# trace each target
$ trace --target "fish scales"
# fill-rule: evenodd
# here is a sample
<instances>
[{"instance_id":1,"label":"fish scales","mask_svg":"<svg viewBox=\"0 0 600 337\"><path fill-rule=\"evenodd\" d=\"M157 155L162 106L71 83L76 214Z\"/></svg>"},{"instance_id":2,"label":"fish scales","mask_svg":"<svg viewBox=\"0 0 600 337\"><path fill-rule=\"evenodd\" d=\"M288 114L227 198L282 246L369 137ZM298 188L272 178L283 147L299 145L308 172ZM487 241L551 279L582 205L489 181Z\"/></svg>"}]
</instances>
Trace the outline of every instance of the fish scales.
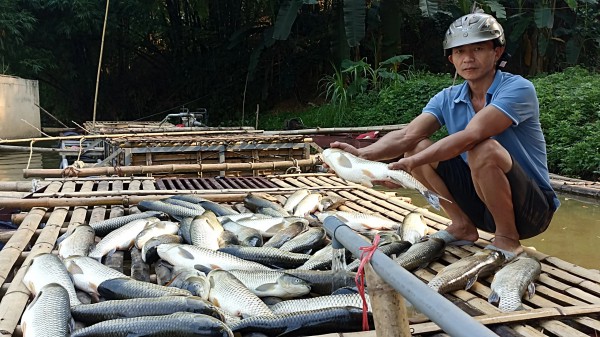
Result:
<instances>
[{"instance_id":1,"label":"fish scales","mask_svg":"<svg viewBox=\"0 0 600 337\"><path fill-rule=\"evenodd\" d=\"M243 283L247 288L259 297L263 297L272 296L282 298L292 298L302 296L308 294L311 288L307 282L299 278L277 270L268 271L244 270L231 270L230 273Z\"/></svg>"},{"instance_id":2,"label":"fish scales","mask_svg":"<svg viewBox=\"0 0 600 337\"><path fill-rule=\"evenodd\" d=\"M212 303L233 315L245 318L256 316L272 315L272 311L268 307L260 298L253 293L240 281L228 271L216 269L212 271L207 275L210 286L209 299Z\"/></svg>"},{"instance_id":3,"label":"fish scales","mask_svg":"<svg viewBox=\"0 0 600 337\"><path fill-rule=\"evenodd\" d=\"M280 248L284 244L301 233L307 229L307 225L302 222L295 222L284 228L275 233L268 241L263 244L264 247L269 247Z\"/></svg>"},{"instance_id":4,"label":"fish scales","mask_svg":"<svg viewBox=\"0 0 600 337\"><path fill-rule=\"evenodd\" d=\"M222 226L211 211L207 211L201 215L193 218L190 227L190 237L191 241L194 246L217 250L219 247L219 237L224 230Z\"/></svg>"},{"instance_id":5,"label":"fish scales","mask_svg":"<svg viewBox=\"0 0 600 337\"><path fill-rule=\"evenodd\" d=\"M342 308L330 308L305 311L279 315L251 317L230 325L233 332L260 332L272 336L309 335L316 335L330 333L357 331L362 330L362 309L350 307ZM372 315L368 315L370 326L373 326Z\"/></svg>"},{"instance_id":6,"label":"fish scales","mask_svg":"<svg viewBox=\"0 0 600 337\"><path fill-rule=\"evenodd\" d=\"M430 238L416 243L412 245L404 252L394 259L395 262L404 268L409 271L424 267L433 261L438 259L444 254L445 248L445 241L438 238Z\"/></svg>"},{"instance_id":7,"label":"fish scales","mask_svg":"<svg viewBox=\"0 0 600 337\"><path fill-rule=\"evenodd\" d=\"M147 225L153 222L159 221L159 218L150 218L140 219L132 221L117 229L109 233L101 239L101 240L90 252L88 256L97 260L100 261L102 257L117 250L122 250L129 249L134 245L137 235L146 228Z\"/></svg>"},{"instance_id":8,"label":"fish scales","mask_svg":"<svg viewBox=\"0 0 600 337\"><path fill-rule=\"evenodd\" d=\"M321 205L322 195L319 193L312 193L305 196L295 208L293 214L295 216L303 217L308 216L318 210L322 210Z\"/></svg>"},{"instance_id":9,"label":"fish scales","mask_svg":"<svg viewBox=\"0 0 600 337\"><path fill-rule=\"evenodd\" d=\"M148 282L140 281L129 278L116 278L104 281L98 285L98 291L101 296L106 299L116 300L138 298L148 298L166 296L191 296L192 294L187 290L171 287L164 286Z\"/></svg>"},{"instance_id":10,"label":"fish scales","mask_svg":"<svg viewBox=\"0 0 600 337\"><path fill-rule=\"evenodd\" d=\"M257 229L245 226L242 225L234 221L226 219L222 225L224 229L235 233L239 240L243 245L255 247L262 246L263 244L263 238L261 234Z\"/></svg>"},{"instance_id":11,"label":"fish scales","mask_svg":"<svg viewBox=\"0 0 600 337\"><path fill-rule=\"evenodd\" d=\"M95 231L91 226L87 225L80 225L75 228L72 233L63 240L58 244L58 254L62 259L67 258L71 256L87 256L94 243L95 237Z\"/></svg>"},{"instance_id":12,"label":"fish scales","mask_svg":"<svg viewBox=\"0 0 600 337\"><path fill-rule=\"evenodd\" d=\"M180 200L175 198L167 198L162 200L165 201L163 202L170 204L184 207L202 212L206 211L206 209L200 205L195 203L189 202L184 200Z\"/></svg>"},{"instance_id":13,"label":"fish scales","mask_svg":"<svg viewBox=\"0 0 600 337\"><path fill-rule=\"evenodd\" d=\"M359 293L351 294L327 295L309 298L297 299L283 301L271 306L270 307L274 314L287 314L302 311L322 309L333 307L353 307L362 308L363 301ZM369 295L365 293L365 297L367 304L368 311L372 312Z\"/></svg>"},{"instance_id":14,"label":"fish scales","mask_svg":"<svg viewBox=\"0 0 600 337\"><path fill-rule=\"evenodd\" d=\"M185 217L193 217L198 215L202 215L203 211L192 209L185 207L177 205L169 204L163 201L157 200L143 200L139 202L138 207L142 207L144 209L158 211L166 213L177 219L181 219Z\"/></svg>"},{"instance_id":15,"label":"fish scales","mask_svg":"<svg viewBox=\"0 0 600 337\"><path fill-rule=\"evenodd\" d=\"M463 258L445 267L433 278L429 281L428 286L434 290L441 294L460 289L469 289L479 277L483 277L490 274L504 263L504 255L498 251L485 249Z\"/></svg>"},{"instance_id":16,"label":"fish scales","mask_svg":"<svg viewBox=\"0 0 600 337\"><path fill-rule=\"evenodd\" d=\"M255 247L233 246L219 248L218 251L227 253L245 260L257 262L269 266L274 266L282 268L296 268L308 261L311 256L306 254L295 253L280 249L271 247Z\"/></svg>"},{"instance_id":17,"label":"fish scales","mask_svg":"<svg viewBox=\"0 0 600 337\"><path fill-rule=\"evenodd\" d=\"M51 283L44 286L36 295L34 299L26 308L21 319L21 325L24 337L45 337L49 336L56 337L68 337L70 333L71 316L69 295L65 289L60 285L56 283Z\"/></svg>"},{"instance_id":18,"label":"fish scales","mask_svg":"<svg viewBox=\"0 0 600 337\"><path fill-rule=\"evenodd\" d=\"M109 279L127 277L126 275L115 270L89 257L74 256L63 260L63 262L71 276L76 287L77 288L90 294L97 297L98 295L97 288L99 284Z\"/></svg>"},{"instance_id":19,"label":"fish scales","mask_svg":"<svg viewBox=\"0 0 600 337\"><path fill-rule=\"evenodd\" d=\"M146 242L151 239L157 237L161 235L173 235L177 233L179 229L179 223L175 222L167 221L158 221L149 224L137 235L135 241L135 245L138 249L142 249Z\"/></svg>"},{"instance_id":20,"label":"fish scales","mask_svg":"<svg viewBox=\"0 0 600 337\"><path fill-rule=\"evenodd\" d=\"M157 251L157 247L162 244L173 243L182 243L182 237L178 235L170 234L162 234L149 240L143 245L141 253L142 260L148 264L151 264L157 261L159 258Z\"/></svg>"},{"instance_id":21,"label":"fish scales","mask_svg":"<svg viewBox=\"0 0 600 337\"><path fill-rule=\"evenodd\" d=\"M311 250L322 247L324 243L326 238L326 234L325 230L321 227L311 227L306 231L293 238L282 245L279 249L285 250L291 252L299 252Z\"/></svg>"},{"instance_id":22,"label":"fish scales","mask_svg":"<svg viewBox=\"0 0 600 337\"><path fill-rule=\"evenodd\" d=\"M175 336L182 337L194 336L227 337L233 337L231 330L221 321L213 317L201 314L183 312L179 312L168 315L158 316L146 316L117 319L100 322L90 326L74 331L70 337L121 337L138 336L171 337Z\"/></svg>"},{"instance_id":23,"label":"fish scales","mask_svg":"<svg viewBox=\"0 0 600 337\"><path fill-rule=\"evenodd\" d=\"M175 199L197 204L198 204L204 208L213 212L218 216L234 215L238 213L229 208L222 205L203 198L199 196L191 194L186 194L184 195L177 195L169 198L171 199Z\"/></svg>"},{"instance_id":24,"label":"fish scales","mask_svg":"<svg viewBox=\"0 0 600 337\"><path fill-rule=\"evenodd\" d=\"M74 319L88 325L97 323L103 321L121 318L148 316L168 315L174 312L188 312L199 313L214 317L220 320L224 319L213 304L198 297L167 296L156 298L138 298L119 300L111 300L90 304L84 304L72 307L71 311Z\"/></svg>"},{"instance_id":25,"label":"fish scales","mask_svg":"<svg viewBox=\"0 0 600 337\"><path fill-rule=\"evenodd\" d=\"M401 254L405 252L412 246L410 242L406 241L398 241L379 246L378 249L387 256L397 255ZM353 271L358 270L360 263L360 259L354 259L351 263L347 264L346 270Z\"/></svg>"},{"instance_id":26,"label":"fish scales","mask_svg":"<svg viewBox=\"0 0 600 337\"><path fill-rule=\"evenodd\" d=\"M71 305L76 305L81 304L76 293L74 284L65 266L58 256L50 253L46 253L35 256L32 260L31 264L23 278L23 282L34 296L45 286L53 283L58 284L64 288L68 295Z\"/></svg>"},{"instance_id":27,"label":"fish scales","mask_svg":"<svg viewBox=\"0 0 600 337\"><path fill-rule=\"evenodd\" d=\"M95 230L95 234L102 237L106 235L110 232L134 220L143 219L151 217L155 217L160 218L164 216L164 213L157 211L147 211L145 212L107 219L106 220L90 224L90 226Z\"/></svg>"},{"instance_id":28,"label":"fish scales","mask_svg":"<svg viewBox=\"0 0 600 337\"><path fill-rule=\"evenodd\" d=\"M299 189L290 195L287 199L285 203L283 208L290 214L294 212L294 210L299 203L310 193L309 190L305 189Z\"/></svg>"},{"instance_id":29,"label":"fish scales","mask_svg":"<svg viewBox=\"0 0 600 337\"><path fill-rule=\"evenodd\" d=\"M411 212L406 215L402 223L401 232L401 236L403 240L411 242L413 244L417 242L426 234L427 230L427 226L423 214L415 212Z\"/></svg>"},{"instance_id":30,"label":"fish scales","mask_svg":"<svg viewBox=\"0 0 600 337\"><path fill-rule=\"evenodd\" d=\"M270 270L271 268L255 262L245 260L226 253L190 245L178 244L164 244L157 247L158 255L164 260L175 266L179 266L193 268L200 268L206 270L218 268L226 270L236 269L249 270L255 269L260 270Z\"/></svg>"},{"instance_id":31,"label":"fish scales","mask_svg":"<svg viewBox=\"0 0 600 337\"><path fill-rule=\"evenodd\" d=\"M339 276L330 270L311 270L289 269L287 270L283 270L284 272L297 277L308 282L311 287L311 292L322 295L328 295L332 293L332 284L335 277ZM356 273L347 271L343 280L345 283L341 286L356 287L355 281Z\"/></svg>"},{"instance_id":32,"label":"fish scales","mask_svg":"<svg viewBox=\"0 0 600 337\"><path fill-rule=\"evenodd\" d=\"M535 291L534 283L539 277L541 273L541 264L536 258L522 255L518 257L500 269L495 275L491 284L491 293L488 299L490 303L498 302L498 308L504 312L508 312L523 309L522 303L522 299L526 292L528 293L530 298L534 295Z\"/></svg>"}]
</instances>

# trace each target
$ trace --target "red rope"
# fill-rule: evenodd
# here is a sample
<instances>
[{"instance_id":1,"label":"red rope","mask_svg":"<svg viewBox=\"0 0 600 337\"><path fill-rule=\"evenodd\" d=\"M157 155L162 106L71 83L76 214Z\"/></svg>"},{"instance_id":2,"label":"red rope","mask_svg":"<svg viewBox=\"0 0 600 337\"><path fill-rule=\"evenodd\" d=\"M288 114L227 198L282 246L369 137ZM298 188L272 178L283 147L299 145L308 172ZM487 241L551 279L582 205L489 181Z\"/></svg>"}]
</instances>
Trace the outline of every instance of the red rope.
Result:
<instances>
[{"instance_id":1,"label":"red rope","mask_svg":"<svg viewBox=\"0 0 600 337\"><path fill-rule=\"evenodd\" d=\"M374 239L371 246L360 247L361 252L360 259L360 264L355 278L355 282L362 300L363 318L363 331L369 331L368 312L368 308L365 295L365 278L364 267L366 263L370 261L371 258L378 246L380 240L380 236L381 235L377 234Z\"/></svg>"}]
</instances>

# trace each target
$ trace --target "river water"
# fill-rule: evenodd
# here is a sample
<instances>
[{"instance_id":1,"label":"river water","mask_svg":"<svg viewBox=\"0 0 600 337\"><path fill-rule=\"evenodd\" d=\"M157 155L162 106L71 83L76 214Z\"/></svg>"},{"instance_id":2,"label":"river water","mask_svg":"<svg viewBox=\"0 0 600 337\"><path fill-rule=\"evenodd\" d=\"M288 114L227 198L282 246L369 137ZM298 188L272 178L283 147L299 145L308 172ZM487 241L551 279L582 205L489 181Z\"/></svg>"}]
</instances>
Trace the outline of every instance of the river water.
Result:
<instances>
[{"instance_id":1,"label":"river water","mask_svg":"<svg viewBox=\"0 0 600 337\"><path fill-rule=\"evenodd\" d=\"M547 231L534 238L522 241L523 245L532 247L546 254L551 255L586 268L600 269L600 255L597 250L600 245L600 201L565 195L559 195L562 205L556 213ZM45 154L33 153L31 160L28 153L14 153L0 152L0 181L14 181L25 180L22 175L22 171L29 164L29 168L58 168L60 161L57 154ZM411 197L415 205L422 207L427 207L427 203L418 193L407 190L396 190L398 195Z\"/></svg>"}]
</instances>

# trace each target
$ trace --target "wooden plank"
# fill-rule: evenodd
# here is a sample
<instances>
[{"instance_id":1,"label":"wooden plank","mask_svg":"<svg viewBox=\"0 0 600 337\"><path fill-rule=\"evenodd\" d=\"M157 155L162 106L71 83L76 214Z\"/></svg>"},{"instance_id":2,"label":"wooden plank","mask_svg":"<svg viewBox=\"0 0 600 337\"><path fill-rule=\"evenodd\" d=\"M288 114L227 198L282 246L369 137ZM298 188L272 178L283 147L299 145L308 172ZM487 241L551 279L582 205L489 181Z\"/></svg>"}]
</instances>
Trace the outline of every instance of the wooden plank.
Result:
<instances>
[{"instance_id":1,"label":"wooden plank","mask_svg":"<svg viewBox=\"0 0 600 337\"><path fill-rule=\"evenodd\" d=\"M55 208L46 224L35 243L31 249L31 254L29 254L15 275L5 295L0 303L0 317L3 317L0 321L0 336L11 336L19 322L22 313L29 299L30 293L22 281L29 266L33 258L40 254L52 252L61 229L68 213L68 208L63 207L61 208ZM74 189L75 185L71 183L61 187L68 189Z\"/></svg>"},{"instance_id":2,"label":"wooden plank","mask_svg":"<svg viewBox=\"0 0 600 337\"><path fill-rule=\"evenodd\" d=\"M563 270L567 271L576 275L582 278L584 278L594 282L597 284L600 284L600 274L589 269L578 266L555 257L548 257L545 261L550 264Z\"/></svg>"},{"instance_id":3,"label":"wooden plank","mask_svg":"<svg viewBox=\"0 0 600 337\"><path fill-rule=\"evenodd\" d=\"M589 337L589 335L583 333L559 321L544 321L540 323L540 326L549 331L555 335L559 337Z\"/></svg>"},{"instance_id":4,"label":"wooden plank","mask_svg":"<svg viewBox=\"0 0 600 337\"><path fill-rule=\"evenodd\" d=\"M28 245L36 230L39 226L42 219L47 210L46 208L33 208L25 218L23 222L7 242L4 247L0 252L0 285L4 284L9 276L17 260ZM60 190L63 185L59 182L53 182L45 189L55 193Z\"/></svg>"},{"instance_id":5,"label":"wooden plank","mask_svg":"<svg viewBox=\"0 0 600 337\"><path fill-rule=\"evenodd\" d=\"M528 325L512 325L512 328L523 336L526 337L541 337L548 336L546 335L540 331Z\"/></svg>"}]
</instances>

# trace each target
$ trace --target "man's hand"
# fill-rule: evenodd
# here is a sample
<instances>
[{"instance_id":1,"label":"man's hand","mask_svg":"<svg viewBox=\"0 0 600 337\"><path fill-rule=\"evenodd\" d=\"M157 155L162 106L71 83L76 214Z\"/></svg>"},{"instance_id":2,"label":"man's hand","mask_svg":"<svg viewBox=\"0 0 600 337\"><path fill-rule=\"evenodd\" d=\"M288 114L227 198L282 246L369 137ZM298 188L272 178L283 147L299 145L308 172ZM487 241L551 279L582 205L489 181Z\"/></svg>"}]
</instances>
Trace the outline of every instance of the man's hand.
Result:
<instances>
[{"instance_id":1,"label":"man's hand","mask_svg":"<svg viewBox=\"0 0 600 337\"><path fill-rule=\"evenodd\" d=\"M402 158L396 162L388 164L388 168L391 170L402 170L410 174L411 172L414 168L413 164L413 160L409 157L404 157L406 158Z\"/></svg>"},{"instance_id":2,"label":"man's hand","mask_svg":"<svg viewBox=\"0 0 600 337\"><path fill-rule=\"evenodd\" d=\"M338 148L344 151L352 154L356 156L360 156L359 150L353 146L349 144L341 142L336 141L330 144L331 149L332 148Z\"/></svg>"}]
</instances>

